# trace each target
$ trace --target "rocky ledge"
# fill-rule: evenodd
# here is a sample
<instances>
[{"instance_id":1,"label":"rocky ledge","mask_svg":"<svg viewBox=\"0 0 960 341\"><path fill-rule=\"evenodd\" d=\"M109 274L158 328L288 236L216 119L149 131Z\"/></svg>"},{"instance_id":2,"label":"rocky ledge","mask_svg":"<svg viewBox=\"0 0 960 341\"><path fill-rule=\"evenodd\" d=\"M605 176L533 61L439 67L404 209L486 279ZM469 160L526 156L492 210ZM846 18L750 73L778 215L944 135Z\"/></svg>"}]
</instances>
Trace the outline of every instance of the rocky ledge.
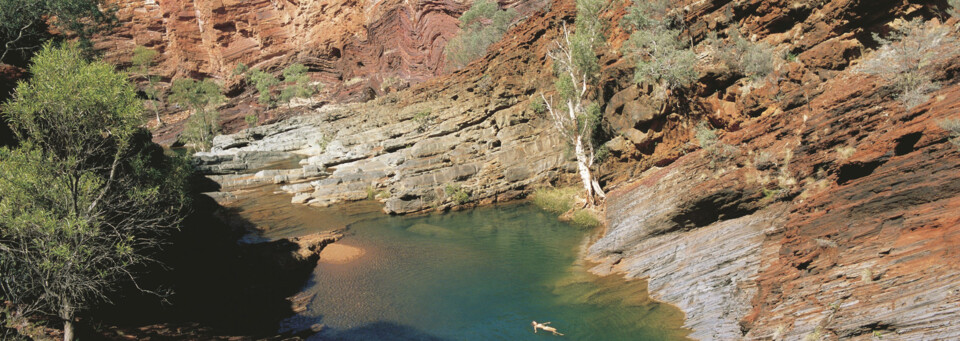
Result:
<instances>
[{"instance_id":1,"label":"rocky ledge","mask_svg":"<svg viewBox=\"0 0 960 341\"><path fill-rule=\"evenodd\" d=\"M471 107L475 102L459 103L457 107L422 105L389 114L395 107L350 105L325 108L287 121L246 130L236 134L217 136L211 152L197 154L201 170L211 174L231 173L296 156L301 158L300 168L262 171L244 181L280 183L283 190L293 195L292 203L324 206L340 202L376 198L383 201L386 213L407 213L452 206L451 191L466 191L473 202L488 203L516 198L536 184L550 182L574 165L556 150L564 149L563 143L543 120L531 120L522 109L512 108L509 101Z\"/></svg>"}]
</instances>

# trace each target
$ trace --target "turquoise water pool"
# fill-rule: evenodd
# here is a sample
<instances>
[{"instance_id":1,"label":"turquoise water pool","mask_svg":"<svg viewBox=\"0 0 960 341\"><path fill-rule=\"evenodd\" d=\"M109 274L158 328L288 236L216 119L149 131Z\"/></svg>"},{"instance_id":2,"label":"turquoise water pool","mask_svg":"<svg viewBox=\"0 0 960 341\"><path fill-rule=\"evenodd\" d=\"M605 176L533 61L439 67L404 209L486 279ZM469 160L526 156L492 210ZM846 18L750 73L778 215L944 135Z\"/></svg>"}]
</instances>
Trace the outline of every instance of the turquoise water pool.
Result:
<instances>
[{"instance_id":1,"label":"turquoise water pool","mask_svg":"<svg viewBox=\"0 0 960 341\"><path fill-rule=\"evenodd\" d=\"M549 322L570 340L683 340L689 331L681 328L683 316L678 309L649 299L643 281L625 281L619 276L598 277L589 273L577 257L590 233L559 221L556 217L528 204L490 207L417 217L392 217L362 209L319 209L287 204L272 209L248 208L244 215L268 228L263 237L273 238L300 234L313 230L326 230L339 225L349 226L347 236L337 243L362 249L364 255L345 263L320 263L300 296L309 297L305 310L283 322L281 330L298 331L322 324L324 329L310 339L379 340L533 340L558 337L543 332L533 333L531 321Z\"/></svg>"}]
</instances>

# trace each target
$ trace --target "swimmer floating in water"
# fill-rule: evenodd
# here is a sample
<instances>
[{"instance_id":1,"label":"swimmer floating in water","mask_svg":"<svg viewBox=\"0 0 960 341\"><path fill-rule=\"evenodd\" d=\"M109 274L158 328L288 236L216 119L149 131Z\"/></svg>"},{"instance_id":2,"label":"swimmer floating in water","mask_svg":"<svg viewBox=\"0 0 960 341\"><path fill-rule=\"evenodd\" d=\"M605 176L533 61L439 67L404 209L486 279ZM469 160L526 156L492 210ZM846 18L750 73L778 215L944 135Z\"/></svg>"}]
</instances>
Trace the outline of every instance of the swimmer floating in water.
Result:
<instances>
[{"instance_id":1,"label":"swimmer floating in water","mask_svg":"<svg viewBox=\"0 0 960 341\"><path fill-rule=\"evenodd\" d=\"M558 332L556 328L554 327L548 326L546 326L552 322L538 323L535 321L533 321L532 324L535 334L537 331L537 329L541 329L545 331L553 333L553 335L556 335L563 336L564 334Z\"/></svg>"}]
</instances>

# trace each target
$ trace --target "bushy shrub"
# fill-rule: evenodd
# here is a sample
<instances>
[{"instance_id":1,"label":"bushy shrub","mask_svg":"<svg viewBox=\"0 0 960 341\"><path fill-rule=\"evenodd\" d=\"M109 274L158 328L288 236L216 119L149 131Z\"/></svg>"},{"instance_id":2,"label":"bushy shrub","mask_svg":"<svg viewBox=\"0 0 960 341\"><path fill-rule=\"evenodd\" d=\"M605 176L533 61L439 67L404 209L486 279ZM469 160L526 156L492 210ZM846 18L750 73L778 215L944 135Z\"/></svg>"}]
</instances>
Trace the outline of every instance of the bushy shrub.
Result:
<instances>
[{"instance_id":1,"label":"bushy shrub","mask_svg":"<svg viewBox=\"0 0 960 341\"><path fill-rule=\"evenodd\" d=\"M245 123L247 123L248 127L251 128L255 127L258 124L259 120L258 116L255 114L251 114L244 117Z\"/></svg>"},{"instance_id":2,"label":"bushy shrub","mask_svg":"<svg viewBox=\"0 0 960 341\"><path fill-rule=\"evenodd\" d=\"M736 147L720 141L715 131L708 126L704 121L696 127L695 136L698 142L711 160L710 163L711 168L715 168L726 162L732 161L739 155L739 151Z\"/></svg>"},{"instance_id":3,"label":"bushy shrub","mask_svg":"<svg viewBox=\"0 0 960 341\"><path fill-rule=\"evenodd\" d=\"M547 112L547 108L542 98L531 97L529 104L530 109L534 114L538 115L542 115Z\"/></svg>"},{"instance_id":4,"label":"bushy shrub","mask_svg":"<svg viewBox=\"0 0 960 341\"><path fill-rule=\"evenodd\" d=\"M213 137L219 132L219 114L215 108L226 99L221 93L219 85L211 80L198 81L193 79L179 79L172 82L170 100L194 110L187 121L182 136L187 143L202 151L208 150L211 146Z\"/></svg>"},{"instance_id":5,"label":"bushy shrub","mask_svg":"<svg viewBox=\"0 0 960 341\"><path fill-rule=\"evenodd\" d=\"M785 54L777 51L771 46L762 42L754 42L742 35L738 28L734 27L727 30L728 41L723 41L712 31L700 46L710 51L713 60L723 65L728 70L748 77L752 80L759 80L765 78L776 70L778 61L785 59Z\"/></svg>"},{"instance_id":6,"label":"bushy shrub","mask_svg":"<svg viewBox=\"0 0 960 341\"><path fill-rule=\"evenodd\" d=\"M420 132L425 132L429 125L433 120L433 118L430 111L421 111L416 113L415 113L413 117L413 121L418 125L416 129Z\"/></svg>"},{"instance_id":7,"label":"bushy shrub","mask_svg":"<svg viewBox=\"0 0 960 341\"><path fill-rule=\"evenodd\" d=\"M960 119L947 119L940 122L939 125L941 128L949 132L951 138L948 140L953 144L959 148L960 148Z\"/></svg>"},{"instance_id":8,"label":"bushy shrub","mask_svg":"<svg viewBox=\"0 0 960 341\"><path fill-rule=\"evenodd\" d=\"M286 84L285 88L281 91L280 102L286 103L295 98L308 98L315 94L318 89L309 85L310 80L307 74L307 68L302 64L297 63L289 66L283 70L284 82Z\"/></svg>"},{"instance_id":9,"label":"bushy shrub","mask_svg":"<svg viewBox=\"0 0 960 341\"><path fill-rule=\"evenodd\" d=\"M559 188L540 188L535 191L532 196L532 203L544 210L557 214L561 214L570 210L573 206L574 201L578 191L576 187L561 187Z\"/></svg>"},{"instance_id":10,"label":"bushy shrub","mask_svg":"<svg viewBox=\"0 0 960 341\"><path fill-rule=\"evenodd\" d=\"M447 59L454 67L459 68L484 55L489 45L500 40L516 14L514 9L500 10L496 2L488 0L478 0L459 18L461 30L459 34L449 41L445 49Z\"/></svg>"},{"instance_id":11,"label":"bushy shrub","mask_svg":"<svg viewBox=\"0 0 960 341\"><path fill-rule=\"evenodd\" d=\"M597 163L602 163L607 159L610 157L611 153L609 148L605 143L598 148L597 149L594 156L596 164Z\"/></svg>"},{"instance_id":12,"label":"bushy shrub","mask_svg":"<svg viewBox=\"0 0 960 341\"><path fill-rule=\"evenodd\" d=\"M143 91L150 103L156 117L159 126L163 124L160 118L160 108L158 102L162 100L163 93L158 85L159 81L159 77L150 75L150 69L153 67L155 60L159 54L157 51L141 46L137 46L133 51L133 55L131 59L131 70L134 75L146 81L147 85L142 88Z\"/></svg>"},{"instance_id":13,"label":"bushy shrub","mask_svg":"<svg viewBox=\"0 0 960 341\"><path fill-rule=\"evenodd\" d=\"M242 63L238 63L233 71L233 75L238 76L246 74L249 70L248 66L241 62Z\"/></svg>"},{"instance_id":14,"label":"bushy shrub","mask_svg":"<svg viewBox=\"0 0 960 341\"><path fill-rule=\"evenodd\" d=\"M677 12L670 9L670 1L666 0L645 1L635 0L620 24L631 33L629 40L624 45L624 54L636 58L636 67L634 75L634 82L652 84L655 88L655 96L660 99L665 99L672 90L688 87L700 76L695 68L697 61L696 54L691 50L688 42L680 38L683 21Z\"/></svg>"},{"instance_id":15,"label":"bushy shrub","mask_svg":"<svg viewBox=\"0 0 960 341\"><path fill-rule=\"evenodd\" d=\"M253 68L248 76L249 81L252 83L259 93L258 102L266 106L271 107L276 104L276 99L272 92L272 87L279 84L279 80L270 73L264 72L257 68Z\"/></svg>"},{"instance_id":16,"label":"bushy shrub","mask_svg":"<svg viewBox=\"0 0 960 341\"><path fill-rule=\"evenodd\" d=\"M943 62L952 58L960 52L960 42L951 33L950 28L937 23L915 19L898 25L886 38L874 34L874 38L881 43L881 47L868 56L856 69L860 72L881 77L892 87L898 100L910 109L929 100L929 93L940 88L933 78Z\"/></svg>"},{"instance_id":17,"label":"bushy shrub","mask_svg":"<svg viewBox=\"0 0 960 341\"><path fill-rule=\"evenodd\" d=\"M456 204L461 205L465 203L470 201L470 192L462 187L460 184L447 184L444 191L447 197Z\"/></svg>"}]
</instances>

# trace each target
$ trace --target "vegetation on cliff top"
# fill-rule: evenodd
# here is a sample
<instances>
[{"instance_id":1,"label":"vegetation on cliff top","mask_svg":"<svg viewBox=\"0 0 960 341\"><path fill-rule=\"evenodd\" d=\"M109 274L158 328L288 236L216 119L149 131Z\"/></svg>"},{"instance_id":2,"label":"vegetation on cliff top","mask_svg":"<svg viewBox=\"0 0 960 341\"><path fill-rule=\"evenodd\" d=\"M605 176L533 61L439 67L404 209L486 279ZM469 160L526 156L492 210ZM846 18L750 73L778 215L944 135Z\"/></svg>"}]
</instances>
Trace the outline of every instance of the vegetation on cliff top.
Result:
<instances>
[{"instance_id":1,"label":"vegetation on cliff top","mask_svg":"<svg viewBox=\"0 0 960 341\"><path fill-rule=\"evenodd\" d=\"M7 318L41 313L59 317L64 323L64 339L73 338L73 324L78 313L110 299L112 292L127 283L136 281L136 272L149 263L163 232L178 225L188 200L186 180L191 170L186 161L167 157L141 126L142 105L126 75L116 71L112 65L97 61L87 62L77 46L57 47L47 44L33 59L30 69L33 78L18 85L13 99L5 103L3 113L12 125L20 144L16 149L0 148L0 300L13 302L13 311Z\"/></svg>"}]
</instances>

